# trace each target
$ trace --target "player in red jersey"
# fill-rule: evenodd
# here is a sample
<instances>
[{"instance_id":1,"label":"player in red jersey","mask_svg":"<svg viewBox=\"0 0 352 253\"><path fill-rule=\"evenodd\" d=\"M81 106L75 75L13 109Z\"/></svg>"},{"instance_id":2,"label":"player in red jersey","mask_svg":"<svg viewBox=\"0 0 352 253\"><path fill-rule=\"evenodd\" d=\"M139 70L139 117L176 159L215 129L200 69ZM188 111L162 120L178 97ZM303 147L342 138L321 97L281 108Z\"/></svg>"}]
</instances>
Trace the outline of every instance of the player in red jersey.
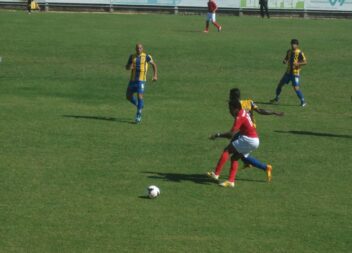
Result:
<instances>
[{"instance_id":1,"label":"player in red jersey","mask_svg":"<svg viewBox=\"0 0 352 253\"><path fill-rule=\"evenodd\" d=\"M218 8L217 5L214 0L209 0L208 3L208 11L206 21L206 26L204 32L207 33L208 33L209 30L209 26L210 20L218 30L219 32L223 29L222 28L216 21L216 12Z\"/></svg>"},{"instance_id":2,"label":"player in red jersey","mask_svg":"<svg viewBox=\"0 0 352 253\"><path fill-rule=\"evenodd\" d=\"M229 106L230 114L236 119L232 128L229 132L221 133L217 133L210 136L210 139L214 140L217 138L226 138L231 139L230 143L225 149L216 167L215 172L207 172L208 176L216 180L218 180L224 165L228 159L228 155L232 155L231 160L231 165L230 172L228 180L220 184L220 186L227 187L235 187L235 177L237 172L238 166L238 160L249 155L253 151L259 147L259 138L254 125L249 114L244 110L242 109L240 101L236 100L229 101ZM237 139L237 135L239 134Z\"/></svg>"}]
</instances>

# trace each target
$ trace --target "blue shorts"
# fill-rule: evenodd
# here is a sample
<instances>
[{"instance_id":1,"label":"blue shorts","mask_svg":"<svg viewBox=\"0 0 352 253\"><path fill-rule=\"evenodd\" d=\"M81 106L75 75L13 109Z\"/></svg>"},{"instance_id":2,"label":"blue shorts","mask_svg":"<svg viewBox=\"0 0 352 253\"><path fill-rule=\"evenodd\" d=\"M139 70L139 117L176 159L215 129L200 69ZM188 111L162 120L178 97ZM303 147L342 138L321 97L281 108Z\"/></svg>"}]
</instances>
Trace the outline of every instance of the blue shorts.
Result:
<instances>
[{"instance_id":1,"label":"blue shorts","mask_svg":"<svg viewBox=\"0 0 352 253\"><path fill-rule=\"evenodd\" d=\"M127 89L127 92L131 94L136 93L140 94L144 94L145 85L145 81L130 81Z\"/></svg>"},{"instance_id":2,"label":"blue shorts","mask_svg":"<svg viewBox=\"0 0 352 253\"><path fill-rule=\"evenodd\" d=\"M292 82L292 86L299 86L300 84L300 77L299 75L295 75L287 73L285 73L281 79L280 82L280 84L289 84L287 83Z\"/></svg>"}]
</instances>

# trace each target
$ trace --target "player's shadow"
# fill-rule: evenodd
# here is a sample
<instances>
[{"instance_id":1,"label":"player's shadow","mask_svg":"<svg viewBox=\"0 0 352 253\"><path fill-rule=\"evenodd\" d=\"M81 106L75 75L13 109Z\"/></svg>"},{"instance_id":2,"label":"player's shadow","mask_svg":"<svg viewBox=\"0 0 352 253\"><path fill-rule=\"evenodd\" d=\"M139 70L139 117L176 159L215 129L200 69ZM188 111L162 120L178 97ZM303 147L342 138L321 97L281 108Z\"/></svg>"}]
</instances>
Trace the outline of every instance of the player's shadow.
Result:
<instances>
[{"instance_id":1,"label":"player's shadow","mask_svg":"<svg viewBox=\"0 0 352 253\"><path fill-rule=\"evenodd\" d=\"M161 180L175 182L180 183L186 181L190 181L199 184L210 184L214 183L211 179L204 174L195 174L175 173L166 173L147 171L145 171L141 173L148 174L148 176L146 177L153 179L159 179Z\"/></svg>"},{"instance_id":2,"label":"player's shadow","mask_svg":"<svg viewBox=\"0 0 352 253\"><path fill-rule=\"evenodd\" d=\"M155 179L159 179L161 180L175 182L180 183L186 181L190 181L199 184L207 185L216 183L217 185L217 182L209 178L207 175L203 174L195 174L175 173L165 173L157 172L145 171L141 173L148 174L148 178ZM266 183L266 181L264 180L249 179L237 177L236 180L239 181L253 182L262 183Z\"/></svg>"},{"instance_id":3,"label":"player's shadow","mask_svg":"<svg viewBox=\"0 0 352 253\"><path fill-rule=\"evenodd\" d=\"M255 100L255 104L262 105L271 105L278 106L276 105L285 106L289 106L296 107L299 105L295 104L296 105L290 104L281 104L283 103L275 104L270 102L256 101Z\"/></svg>"},{"instance_id":4,"label":"player's shadow","mask_svg":"<svg viewBox=\"0 0 352 253\"><path fill-rule=\"evenodd\" d=\"M131 119L125 118L119 118L111 117L97 116L79 115L62 115L62 117L68 118L79 119L96 120L108 121L115 122L126 123L133 124L136 122L129 120Z\"/></svg>"},{"instance_id":5,"label":"player's shadow","mask_svg":"<svg viewBox=\"0 0 352 253\"><path fill-rule=\"evenodd\" d=\"M329 137L342 138L346 138L351 139L352 137L352 135L344 135L328 133L315 132L309 131L299 131L291 130L287 131L275 130L274 132L278 133L291 134L302 135L306 135L322 137Z\"/></svg>"}]
</instances>

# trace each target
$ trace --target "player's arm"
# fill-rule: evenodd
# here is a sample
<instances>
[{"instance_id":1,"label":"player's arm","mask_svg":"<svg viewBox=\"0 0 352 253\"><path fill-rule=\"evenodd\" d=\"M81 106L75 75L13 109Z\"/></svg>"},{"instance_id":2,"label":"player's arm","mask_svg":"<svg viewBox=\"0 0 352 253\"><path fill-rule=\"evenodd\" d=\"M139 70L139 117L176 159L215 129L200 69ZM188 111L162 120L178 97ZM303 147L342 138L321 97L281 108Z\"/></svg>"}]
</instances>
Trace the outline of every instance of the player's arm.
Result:
<instances>
[{"instance_id":1,"label":"player's arm","mask_svg":"<svg viewBox=\"0 0 352 253\"><path fill-rule=\"evenodd\" d=\"M223 138L232 139L239 133L240 125L241 127L241 122L237 117L235 121L233 126L230 131L222 133L219 132L214 134L209 137L209 139L214 140L218 138Z\"/></svg>"},{"instance_id":2,"label":"player's arm","mask_svg":"<svg viewBox=\"0 0 352 253\"><path fill-rule=\"evenodd\" d=\"M127 71L128 70L131 70L133 65L132 64L132 56L131 54L127 62L125 67Z\"/></svg>"},{"instance_id":3,"label":"player's arm","mask_svg":"<svg viewBox=\"0 0 352 253\"><path fill-rule=\"evenodd\" d=\"M152 60L150 62L151 66L152 64L153 72L153 81L157 81L158 77L158 72L156 63Z\"/></svg>"},{"instance_id":4,"label":"player's arm","mask_svg":"<svg viewBox=\"0 0 352 253\"><path fill-rule=\"evenodd\" d=\"M299 61L295 64L297 68L298 67L303 66L307 64L307 60L303 52L302 51L299 55L298 60Z\"/></svg>"},{"instance_id":5,"label":"player's arm","mask_svg":"<svg viewBox=\"0 0 352 253\"><path fill-rule=\"evenodd\" d=\"M284 59L283 60L283 64L286 64L288 62L289 58L288 53L289 55L289 50L288 50Z\"/></svg>"},{"instance_id":6,"label":"player's arm","mask_svg":"<svg viewBox=\"0 0 352 253\"><path fill-rule=\"evenodd\" d=\"M211 135L209 138L209 139L214 140L218 138L225 138L230 139L234 138L234 136L240 131L232 131L232 130L227 132L221 133L219 132Z\"/></svg>"},{"instance_id":7,"label":"player's arm","mask_svg":"<svg viewBox=\"0 0 352 253\"><path fill-rule=\"evenodd\" d=\"M158 77L158 72L156 63L154 62L152 57L151 55L147 55L146 59L147 63L151 64L153 69L153 81L157 81Z\"/></svg>"},{"instance_id":8,"label":"player's arm","mask_svg":"<svg viewBox=\"0 0 352 253\"><path fill-rule=\"evenodd\" d=\"M214 8L215 6L213 13L215 13L218 9L218 7L216 3L214 3Z\"/></svg>"},{"instance_id":9,"label":"player's arm","mask_svg":"<svg viewBox=\"0 0 352 253\"><path fill-rule=\"evenodd\" d=\"M263 109L259 108L254 108L253 110L262 115L271 115L282 116L285 114L282 112L277 112Z\"/></svg>"}]
</instances>

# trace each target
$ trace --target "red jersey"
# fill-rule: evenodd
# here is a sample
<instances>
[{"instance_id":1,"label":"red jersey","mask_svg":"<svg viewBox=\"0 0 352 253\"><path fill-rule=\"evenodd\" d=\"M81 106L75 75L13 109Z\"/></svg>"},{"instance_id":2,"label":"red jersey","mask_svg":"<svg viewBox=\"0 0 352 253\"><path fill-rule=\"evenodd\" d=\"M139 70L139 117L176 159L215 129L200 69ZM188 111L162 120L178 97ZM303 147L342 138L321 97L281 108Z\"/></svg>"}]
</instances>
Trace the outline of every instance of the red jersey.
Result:
<instances>
[{"instance_id":1,"label":"red jersey","mask_svg":"<svg viewBox=\"0 0 352 253\"><path fill-rule=\"evenodd\" d=\"M258 135L256 131L256 129L252 121L250 116L245 110L241 109L238 113L235 120L234 124L231 130L232 131L234 132L239 130L241 135L245 135L245 136L253 138L258 137Z\"/></svg>"},{"instance_id":2,"label":"red jersey","mask_svg":"<svg viewBox=\"0 0 352 253\"><path fill-rule=\"evenodd\" d=\"M213 11L214 13L217 8L217 6L215 2L213 1L209 1L208 4L208 12L212 13Z\"/></svg>"}]
</instances>

